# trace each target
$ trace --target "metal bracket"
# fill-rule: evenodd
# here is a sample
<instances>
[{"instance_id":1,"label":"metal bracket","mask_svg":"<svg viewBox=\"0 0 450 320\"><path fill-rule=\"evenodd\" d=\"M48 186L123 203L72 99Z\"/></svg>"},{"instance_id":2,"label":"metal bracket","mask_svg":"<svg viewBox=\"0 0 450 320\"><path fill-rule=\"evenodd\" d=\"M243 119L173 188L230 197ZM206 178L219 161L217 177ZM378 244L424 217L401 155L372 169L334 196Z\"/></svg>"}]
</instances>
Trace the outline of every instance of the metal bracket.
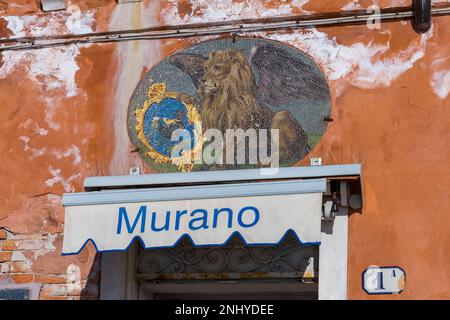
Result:
<instances>
[{"instance_id":1,"label":"metal bracket","mask_svg":"<svg viewBox=\"0 0 450 320\"><path fill-rule=\"evenodd\" d=\"M322 158L318 157L320 158L311 158L310 161L310 165L313 166L321 166L322 164Z\"/></svg>"},{"instance_id":2,"label":"metal bracket","mask_svg":"<svg viewBox=\"0 0 450 320\"><path fill-rule=\"evenodd\" d=\"M53 11L64 10L68 7L67 6L66 0L41 0L40 2L42 11L46 12Z\"/></svg>"},{"instance_id":3,"label":"metal bracket","mask_svg":"<svg viewBox=\"0 0 450 320\"><path fill-rule=\"evenodd\" d=\"M347 207L348 205L348 185L346 180L341 180L339 183L339 189L340 201L340 205L343 207Z\"/></svg>"},{"instance_id":4,"label":"metal bracket","mask_svg":"<svg viewBox=\"0 0 450 320\"><path fill-rule=\"evenodd\" d=\"M336 201L336 199L332 200L334 201L326 201L322 206L322 220L327 221L333 221L335 218L337 210L338 212L338 207Z\"/></svg>"},{"instance_id":5,"label":"metal bracket","mask_svg":"<svg viewBox=\"0 0 450 320\"><path fill-rule=\"evenodd\" d=\"M130 170L130 175L140 175L140 168L138 167L131 167Z\"/></svg>"}]
</instances>

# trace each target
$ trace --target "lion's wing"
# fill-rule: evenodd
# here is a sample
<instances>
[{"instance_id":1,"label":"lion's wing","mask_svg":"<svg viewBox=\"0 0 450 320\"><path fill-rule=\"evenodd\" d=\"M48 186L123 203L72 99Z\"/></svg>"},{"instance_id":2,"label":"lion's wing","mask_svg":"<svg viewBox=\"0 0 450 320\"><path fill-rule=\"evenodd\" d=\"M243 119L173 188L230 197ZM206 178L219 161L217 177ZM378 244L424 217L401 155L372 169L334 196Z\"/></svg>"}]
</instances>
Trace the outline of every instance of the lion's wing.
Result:
<instances>
[{"instance_id":1,"label":"lion's wing","mask_svg":"<svg viewBox=\"0 0 450 320\"><path fill-rule=\"evenodd\" d=\"M204 72L204 65L207 60L207 58L201 55L193 54L178 53L174 55L169 58L169 62L190 76L195 86L198 88L201 83L201 79L203 78Z\"/></svg>"},{"instance_id":2,"label":"lion's wing","mask_svg":"<svg viewBox=\"0 0 450 320\"><path fill-rule=\"evenodd\" d=\"M256 97L259 103L277 104L295 101L305 102L329 99L329 89L326 81L322 73L318 72L318 68L296 57L287 51L270 44L267 44L262 46L253 48L253 52L250 58L250 62L254 69L258 70L259 80L258 87L256 91Z\"/></svg>"}]
</instances>

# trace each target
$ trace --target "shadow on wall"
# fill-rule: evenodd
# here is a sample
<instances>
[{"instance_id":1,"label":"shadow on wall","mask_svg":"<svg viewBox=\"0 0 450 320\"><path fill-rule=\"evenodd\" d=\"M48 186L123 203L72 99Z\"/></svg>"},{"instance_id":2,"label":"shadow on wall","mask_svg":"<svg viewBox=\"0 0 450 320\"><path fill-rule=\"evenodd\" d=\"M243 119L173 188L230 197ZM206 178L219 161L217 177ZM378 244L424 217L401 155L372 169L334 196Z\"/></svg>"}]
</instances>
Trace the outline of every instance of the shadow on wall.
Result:
<instances>
[{"instance_id":1,"label":"shadow on wall","mask_svg":"<svg viewBox=\"0 0 450 320\"><path fill-rule=\"evenodd\" d=\"M84 288L81 289L80 294L80 300L100 300L100 290L101 268L101 253L96 253L94 258L94 262L93 262L88 274ZM69 284L69 280L68 278L68 286Z\"/></svg>"}]
</instances>

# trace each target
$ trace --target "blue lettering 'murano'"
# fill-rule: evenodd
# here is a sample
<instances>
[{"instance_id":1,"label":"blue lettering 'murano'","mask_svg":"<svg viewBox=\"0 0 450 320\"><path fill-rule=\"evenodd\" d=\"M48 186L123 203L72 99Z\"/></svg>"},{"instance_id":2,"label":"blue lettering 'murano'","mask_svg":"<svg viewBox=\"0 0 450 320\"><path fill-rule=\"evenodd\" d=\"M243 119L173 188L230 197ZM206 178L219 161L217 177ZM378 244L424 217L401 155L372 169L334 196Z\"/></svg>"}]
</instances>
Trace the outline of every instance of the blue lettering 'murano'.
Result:
<instances>
[{"instance_id":1,"label":"blue lettering 'murano'","mask_svg":"<svg viewBox=\"0 0 450 320\"><path fill-rule=\"evenodd\" d=\"M141 220L141 232L142 234L145 230L146 212L146 206L141 206L132 226L130 226L130 224L127 212L125 207L121 207L119 208L119 212L117 230L117 234L121 234L122 232L122 221L125 220L125 222L127 229L128 233L133 233L136 227L139 220L140 218Z\"/></svg>"},{"instance_id":2,"label":"blue lettering 'murano'","mask_svg":"<svg viewBox=\"0 0 450 320\"><path fill-rule=\"evenodd\" d=\"M186 210L174 210L172 215L170 210L163 212L155 212L154 210L148 219L152 221L147 221L147 206L144 205L139 208L137 214L124 207L120 207L118 211L117 230L117 234L122 234L123 229L127 229L123 232L130 234L140 231L141 234L147 231L154 232L164 232L172 230L185 232L194 231L200 231L204 229L215 228L233 228L233 226L238 226L242 228L251 228L258 224L260 217L260 213L259 209L253 206L248 206L241 208L235 217L232 209L226 207L220 208L216 208L210 213L205 209L195 209L189 212Z\"/></svg>"}]
</instances>

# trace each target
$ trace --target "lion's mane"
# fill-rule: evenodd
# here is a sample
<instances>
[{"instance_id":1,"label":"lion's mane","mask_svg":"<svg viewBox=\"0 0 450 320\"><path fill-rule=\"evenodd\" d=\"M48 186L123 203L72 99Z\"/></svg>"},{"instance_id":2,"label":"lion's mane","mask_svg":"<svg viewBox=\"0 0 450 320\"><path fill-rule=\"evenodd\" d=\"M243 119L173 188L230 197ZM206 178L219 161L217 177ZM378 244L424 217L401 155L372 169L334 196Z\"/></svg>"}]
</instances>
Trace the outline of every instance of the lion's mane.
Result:
<instances>
[{"instance_id":1,"label":"lion's mane","mask_svg":"<svg viewBox=\"0 0 450 320\"><path fill-rule=\"evenodd\" d=\"M269 107L258 103L255 94L256 82L250 65L246 62L244 54L240 51L228 50L211 52L208 60L205 64L205 74L202 80L203 84L199 87L199 93L201 100L201 110L203 130L217 129L224 133L229 129L240 129L244 130L253 129L276 129L279 133L279 157L280 163L287 163L291 161L301 159L309 152L307 135L299 124L289 111L281 111L274 113Z\"/></svg>"},{"instance_id":2,"label":"lion's mane","mask_svg":"<svg viewBox=\"0 0 450 320\"><path fill-rule=\"evenodd\" d=\"M199 90L202 101L202 120L204 130L214 128L222 131L235 128L245 129L254 128L254 124L260 124L261 109L254 95L255 81L253 73L242 52L230 50L214 51L210 56L205 65L205 75L204 82L208 83L212 83L216 85L216 89L214 93L207 93L203 90ZM216 78L213 73L209 72L217 63L226 64L228 68L226 77Z\"/></svg>"}]
</instances>

